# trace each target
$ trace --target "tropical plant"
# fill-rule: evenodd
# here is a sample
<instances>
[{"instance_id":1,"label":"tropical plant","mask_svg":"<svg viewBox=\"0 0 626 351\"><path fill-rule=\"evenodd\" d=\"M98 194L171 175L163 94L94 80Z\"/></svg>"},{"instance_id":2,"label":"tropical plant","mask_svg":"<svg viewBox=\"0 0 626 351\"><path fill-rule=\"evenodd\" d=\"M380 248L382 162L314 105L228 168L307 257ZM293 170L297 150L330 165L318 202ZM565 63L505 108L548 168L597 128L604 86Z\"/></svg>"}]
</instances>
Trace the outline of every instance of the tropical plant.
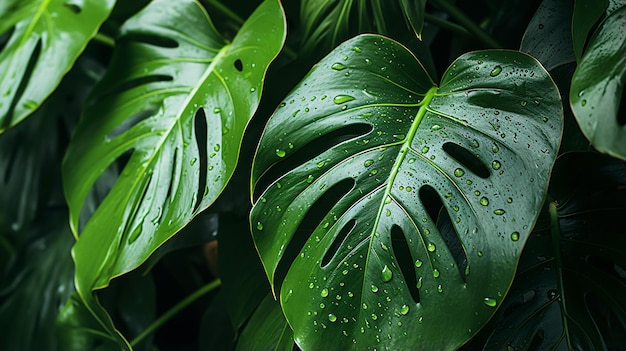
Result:
<instances>
[{"instance_id":1,"label":"tropical plant","mask_svg":"<svg viewBox=\"0 0 626 351\"><path fill-rule=\"evenodd\" d=\"M626 223L623 215L626 210L626 0L460 1L447 0L351 1L344 0L250 1L235 6L220 0L69 1L0 1L0 308L0 350L316 349L616 350L626 343Z\"/></svg>"}]
</instances>

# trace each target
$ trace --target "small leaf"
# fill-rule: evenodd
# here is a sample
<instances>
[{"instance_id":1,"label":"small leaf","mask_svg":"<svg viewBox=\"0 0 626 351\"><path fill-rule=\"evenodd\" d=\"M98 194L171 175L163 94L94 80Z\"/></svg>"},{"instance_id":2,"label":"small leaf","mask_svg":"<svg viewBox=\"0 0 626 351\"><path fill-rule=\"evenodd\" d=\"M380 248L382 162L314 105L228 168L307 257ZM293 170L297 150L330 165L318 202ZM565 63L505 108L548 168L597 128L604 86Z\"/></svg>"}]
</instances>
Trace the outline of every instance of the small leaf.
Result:
<instances>
[{"instance_id":1,"label":"small leaf","mask_svg":"<svg viewBox=\"0 0 626 351\"><path fill-rule=\"evenodd\" d=\"M238 339L236 350L261 350L290 351L294 349L293 333L284 317L279 303L273 299L272 295L268 293L253 314Z\"/></svg>"},{"instance_id":2,"label":"small leaf","mask_svg":"<svg viewBox=\"0 0 626 351\"><path fill-rule=\"evenodd\" d=\"M0 133L6 129L17 124L37 109L59 84L62 78L70 69L88 42L96 33L100 26L108 16L115 4L115 0L80 1L64 0L5 0L0 6ZM7 44L2 45L5 39Z\"/></svg>"},{"instance_id":3,"label":"small leaf","mask_svg":"<svg viewBox=\"0 0 626 351\"><path fill-rule=\"evenodd\" d=\"M626 159L626 118L624 106L626 102L623 95L626 82L626 21L626 5L612 13L600 26L590 41L587 49L576 70L572 79L570 97L570 105L582 131L596 149L620 158Z\"/></svg>"},{"instance_id":4,"label":"small leaf","mask_svg":"<svg viewBox=\"0 0 626 351\"><path fill-rule=\"evenodd\" d=\"M473 336L497 309L512 280L519 255L541 207L562 132L562 107L557 88L541 65L530 56L514 51L484 51L465 54L451 64L437 88L415 57L399 43L376 35L363 35L347 41L318 63L280 106L267 124L255 156L252 174L255 202L250 218L255 243L274 291L280 294L282 307L299 346L304 349L455 349ZM345 66L341 71L333 67L337 62Z\"/></svg>"},{"instance_id":5,"label":"small leaf","mask_svg":"<svg viewBox=\"0 0 626 351\"><path fill-rule=\"evenodd\" d=\"M410 0L401 0L400 3L404 14L408 21L416 36L421 40L421 36L424 23L425 12L426 0L420 0L416 1Z\"/></svg>"}]
</instances>

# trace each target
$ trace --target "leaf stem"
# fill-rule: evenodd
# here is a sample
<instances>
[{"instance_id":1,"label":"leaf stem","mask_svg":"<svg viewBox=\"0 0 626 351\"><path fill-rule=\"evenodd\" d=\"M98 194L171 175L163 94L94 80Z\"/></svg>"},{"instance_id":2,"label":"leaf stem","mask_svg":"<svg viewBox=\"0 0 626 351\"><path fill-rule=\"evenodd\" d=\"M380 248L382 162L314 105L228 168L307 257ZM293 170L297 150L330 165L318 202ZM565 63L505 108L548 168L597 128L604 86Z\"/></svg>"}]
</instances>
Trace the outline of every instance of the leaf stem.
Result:
<instances>
[{"instance_id":1,"label":"leaf stem","mask_svg":"<svg viewBox=\"0 0 626 351\"><path fill-rule=\"evenodd\" d=\"M204 295L212 291L221 286L221 279L217 279L203 286L185 298L167 311L162 315L141 333L130 342L131 346L135 346L148 336L159 328L168 321L175 315Z\"/></svg>"},{"instance_id":2,"label":"leaf stem","mask_svg":"<svg viewBox=\"0 0 626 351\"><path fill-rule=\"evenodd\" d=\"M238 25L242 25L244 23L244 19L243 19L234 12L217 0L205 0L207 4L208 4L214 7L223 14L235 21Z\"/></svg>"},{"instance_id":3,"label":"leaf stem","mask_svg":"<svg viewBox=\"0 0 626 351\"><path fill-rule=\"evenodd\" d=\"M460 34L469 36L470 35L469 31L465 28L455 23L448 21L444 19L428 13L425 13L425 20L438 27L452 31Z\"/></svg>"},{"instance_id":4,"label":"leaf stem","mask_svg":"<svg viewBox=\"0 0 626 351\"><path fill-rule=\"evenodd\" d=\"M107 35L100 32L98 32L93 39L98 42L110 47L115 47L115 40L111 37Z\"/></svg>"},{"instance_id":5,"label":"leaf stem","mask_svg":"<svg viewBox=\"0 0 626 351\"><path fill-rule=\"evenodd\" d=\"M483 29L475 23L461 11L455 6L451 4L446 0L430 0L433 5L445 11L458 21L469 33L476 36L480 40L487 45L493 48L501 48L501 45Z\"/></svg>"},{"instance_id":6,"label":"leaf stem","mask_svg":"<svg viewBox=\"0 0 626 351\"><path fill-rule=\"evenodd\" d=\"M568 345L568 349L572 349L572 345L569 336L567 315L568 317L567 307L565 301L563 279L562 269L563 265L561 254L561 231L557 206L556 201L551 201L549 204L549 208L551 235L553 250L555 259L556 269L557 286L560 296L559 302L561 306L562 312L563 333L566 337L566 340Z\"/></svg>"}]
</instances>

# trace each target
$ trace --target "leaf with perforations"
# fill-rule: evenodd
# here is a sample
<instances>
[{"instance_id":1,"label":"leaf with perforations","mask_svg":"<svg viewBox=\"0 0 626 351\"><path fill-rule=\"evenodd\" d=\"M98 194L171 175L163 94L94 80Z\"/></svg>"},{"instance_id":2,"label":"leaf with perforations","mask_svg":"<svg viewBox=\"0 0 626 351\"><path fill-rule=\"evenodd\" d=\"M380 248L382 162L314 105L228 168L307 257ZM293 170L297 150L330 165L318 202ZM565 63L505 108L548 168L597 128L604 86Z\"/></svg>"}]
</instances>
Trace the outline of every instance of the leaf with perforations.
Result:
<instances>
[{"instance_id":1,"label":"leaf with perforations","mask_svg":"<svg viewBox=\"0 0 626 351\"><path fill-rule=\"evenodd\" d=\"M0 5L0 132L22 121L41 105L46 98L55 90L63 77L70 69L91 38L95 36L101 24L106 20L115 4L114 0L73 1L69 0L4 0Z\"/></svg>"},{"instance_id":2,"label":"leaf with perforations","mask_svg":"<svg viewBox=\"0 0 626 351\"><path fill-rule=\"evenodd\" d=\"M541 65L534 58L516 51L483 51L466 53L451 64L438 87L430 78L418 60L401 44L377 35L363 35L347 41L319 62L278 108L266 126L254 160L251 182L255 201L251 216L253 237L274 292L280 295L281 305L299 346L304 349L455 349L473 336L495 312L511 284L520 252L538 214L543 201L562 132L562 106L557 88Z\"/></svg>"},{"instance_id":3,"label":"leaf with perforations","mask_svg":"<svg viewBox=\"0 0 626 351\"><path fill-rule=\"evenodd\" d=\"M244 131L259 103L266 71L281 49L285 38L285 20L279 0L268 0L262 3L244 24L230 44L220 36L200 3L194 0L161 0L152 2L122 26L110 67L85 107L83 118L68 149L63 167L65 193L70 209L70 225L78 240L72 251L76 266L76 290L112 335L117 334L91 296L92 290L106 287L111 279L137 267L195 216L215 201L234 172ZM80 231L79 218L87 197L97 180L115 163L125 167L108 194Z\"/></svg>"}]
</instances>

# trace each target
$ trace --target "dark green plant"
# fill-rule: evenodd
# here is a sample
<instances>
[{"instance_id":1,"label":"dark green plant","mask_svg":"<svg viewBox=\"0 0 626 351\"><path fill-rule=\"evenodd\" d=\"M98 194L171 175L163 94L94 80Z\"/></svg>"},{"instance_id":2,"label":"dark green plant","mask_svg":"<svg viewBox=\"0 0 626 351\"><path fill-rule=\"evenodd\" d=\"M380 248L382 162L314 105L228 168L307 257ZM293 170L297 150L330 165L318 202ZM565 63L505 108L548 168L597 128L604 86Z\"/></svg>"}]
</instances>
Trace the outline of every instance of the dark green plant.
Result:
<instances>
[{"instance_id":1,"label":"dark green plant","mask_svg":"<svg viewBox=\"0 0 626 351\"><path fill-rule=\"evenodd\" d=\"M626 162L626 97L626 1L575 0L457 2L450 0L350 0L251 1L235 5L217 0L107 1L7 0L0 4L0 280L0 349L103 350L200 349L439 349L532 350L543 349L616 350L626 343L626 240Z\"/></svg>"}]
</instances>

